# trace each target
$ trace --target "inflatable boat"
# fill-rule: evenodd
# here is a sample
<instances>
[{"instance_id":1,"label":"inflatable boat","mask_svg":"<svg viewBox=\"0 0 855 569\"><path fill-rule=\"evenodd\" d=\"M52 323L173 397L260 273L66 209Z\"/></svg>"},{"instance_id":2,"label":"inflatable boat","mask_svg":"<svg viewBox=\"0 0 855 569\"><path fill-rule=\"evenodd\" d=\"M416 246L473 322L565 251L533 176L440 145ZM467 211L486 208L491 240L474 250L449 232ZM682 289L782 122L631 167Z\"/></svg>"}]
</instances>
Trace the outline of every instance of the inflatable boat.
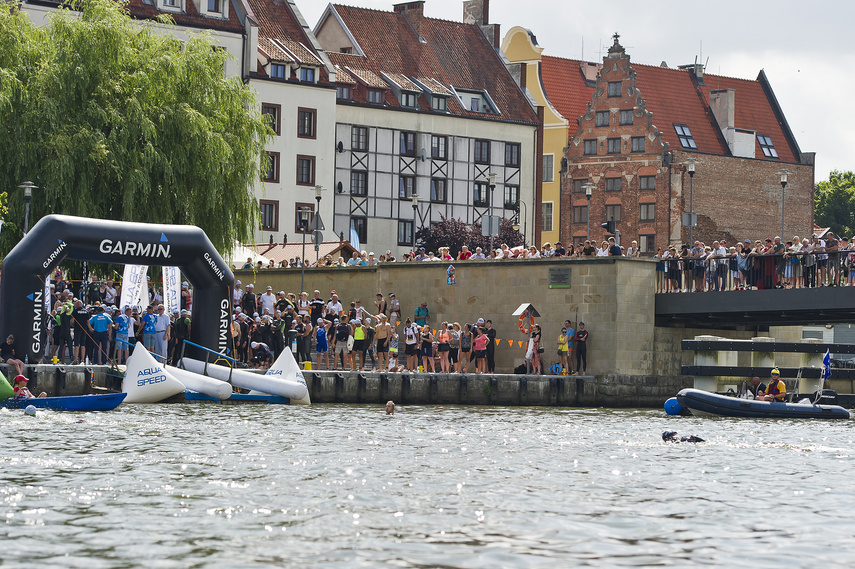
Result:
<instances>
[{"instance_id":1,"label":"inflatable boat","mask_svg":"<svg viewBox=\"0 0 855 569\"><path fill-rule=\"evenodd\" d=\"M689 410L694 415L707 415L732 417L797 419L801 418L830 419L850 419L849 411L837 405L827 405L760 401L727 396L691 388L680 390L676 397L677 404L684 410ZM673 405L672 410L679 412Z\"/></svg>"},{"instance_id":2,"label":"inflatable boat","mask_svg":"<svg viewBox=\"0 0 855 569\"><path fill-rule=\"evenodd\" d=\"M45 408L57 410L83 412L88 411L106 411L115 409L126 397L127 393L113 393L109 394L99 394L75 396L68 396L33 398L11 398L0 402L0 407L12 409L23 409L30 405L39 408Z\"/></svg>"}]
</instances>

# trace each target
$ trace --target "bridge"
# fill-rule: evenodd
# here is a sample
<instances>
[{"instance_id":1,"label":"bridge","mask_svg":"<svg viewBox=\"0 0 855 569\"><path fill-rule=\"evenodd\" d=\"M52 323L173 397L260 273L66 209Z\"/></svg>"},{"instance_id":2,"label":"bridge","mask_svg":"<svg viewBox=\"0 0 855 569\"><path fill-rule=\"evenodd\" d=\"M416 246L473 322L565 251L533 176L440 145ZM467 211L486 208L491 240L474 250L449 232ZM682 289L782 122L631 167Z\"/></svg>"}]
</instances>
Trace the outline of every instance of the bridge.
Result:
<instances>
[{"instance_id":1,"label":"bridge","mask_svg":"<svg viewBox=\"0 0 855 569\"><path fill-rule=\"evenodd\" d=\"M716 292L664 293L655 294L655 325L664 327L706 328L724 330L739 330L766 329L770 326L817 325L855 322L855 287L836 287L728 291Z\"/></svg>"}]
</instances>

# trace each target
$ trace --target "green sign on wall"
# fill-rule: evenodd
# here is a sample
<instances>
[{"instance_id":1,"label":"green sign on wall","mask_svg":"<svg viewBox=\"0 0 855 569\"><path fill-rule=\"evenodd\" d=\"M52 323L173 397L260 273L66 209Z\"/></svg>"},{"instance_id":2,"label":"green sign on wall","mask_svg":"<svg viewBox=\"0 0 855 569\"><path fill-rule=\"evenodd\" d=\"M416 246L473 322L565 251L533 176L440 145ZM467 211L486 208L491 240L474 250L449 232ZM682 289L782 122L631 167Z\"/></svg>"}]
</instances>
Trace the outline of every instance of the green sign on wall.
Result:
<instances>
[{"instance_id":1,"label":"green sign on wall","mask_svg":"<svg viewBox=\"0 0 855 569\"><path fill-rule=\"evenodd\" d=\"M568 267L552 267L548 269L548 289L571 288L571 269Z\"/></svg>"}]
</instances>

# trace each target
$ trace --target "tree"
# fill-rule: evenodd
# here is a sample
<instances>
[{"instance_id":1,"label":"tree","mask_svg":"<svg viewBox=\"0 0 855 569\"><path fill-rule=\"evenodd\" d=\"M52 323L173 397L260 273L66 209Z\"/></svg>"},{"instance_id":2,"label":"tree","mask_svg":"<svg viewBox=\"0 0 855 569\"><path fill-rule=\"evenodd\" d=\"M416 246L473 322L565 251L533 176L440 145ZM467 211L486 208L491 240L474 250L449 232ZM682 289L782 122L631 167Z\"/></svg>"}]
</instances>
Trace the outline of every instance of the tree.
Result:
<instances>
[{"instance_id":1,"label":"tree","mask_svg":"<svg viewBox=\"0 0 855 569\"><path fill-rule=\"evenodd\" d=\"M448 247L452 256L456 257L460 252L462 245L467 245L473 253L477 247L481 247L487 256L489 248L489 236L483 236L480 220L471 226L458 219L450 219L442 217L439 223L420 229L416 234L416 239L418 246L437 253L439 248L443 246ZM524 244L524 238L520 232L513 229L512 221L501 217L499 236L494 239L494 247L504 244L514 247Z\"/></svg>"},{"instance_id":2,"label":"tree","mask_svg":"<svg viewBox=\"0 0 855 569\"><path fill-rule=\"evenodd\" d=\"M234 240L249 241L254 232L258 210L250 189L260 179L269 131L253 93L238 77L224 78L223 70L228 53L216 48L207 34L195 34L185 42L153 30L154 23L134 22L120 3L109 0L91 0L80 4L80 13L61 8L46 27L37 27L10 2L0 5L0 189L14 188L27 179L39 186L31 202L30 227L43 215L54 213L118 220L200 225L218 249L230 248ZM0 249L7 252L20 238L24 207L21 192L12 192L10 221L0 237ZM166 18L157 25L172 23Z\"/></svg>"},{"instance_id":3,"label":"tree","mask_svg":"<svg viewBox=\"0 0 855 569\"><path fill-rule=\"evenodd\" d=\"M831 227L836 236L855 236L855 173L850 171L844 172L833 170L829 176L829 180L820 182L816 185L814 198L815 202L815 223L822 227Z\"/></svg>"}]
</instances>

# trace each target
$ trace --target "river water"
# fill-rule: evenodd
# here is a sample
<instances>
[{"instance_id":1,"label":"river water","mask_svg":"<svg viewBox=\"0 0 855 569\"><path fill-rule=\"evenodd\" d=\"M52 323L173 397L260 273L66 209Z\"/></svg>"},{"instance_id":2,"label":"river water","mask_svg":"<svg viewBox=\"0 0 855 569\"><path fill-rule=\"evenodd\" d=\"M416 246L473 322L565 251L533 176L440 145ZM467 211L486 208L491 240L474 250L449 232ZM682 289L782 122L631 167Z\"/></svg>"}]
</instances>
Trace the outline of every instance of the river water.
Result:
<instances>
[{"instance_id":1,"label":"river water","mask_svg":"<svg viewBox=\"0 0 855 569\"><path fill-rule=\"evenodd\" d=\"M382 406L316 405L310 406L124 405L112 412L79 414L43 411L34 420L17 411L0 410L0 496L2 513L0 566L84 568L285 567L403 567L484 568L667 566L810 567L851 565L855 558L855 522L853 518L853 422L675 418L662 411L431 406L400 406L394 416L385 416ZM663 430L702 436L706 444L663 443Z\"/></svg>"}]
</instances>

